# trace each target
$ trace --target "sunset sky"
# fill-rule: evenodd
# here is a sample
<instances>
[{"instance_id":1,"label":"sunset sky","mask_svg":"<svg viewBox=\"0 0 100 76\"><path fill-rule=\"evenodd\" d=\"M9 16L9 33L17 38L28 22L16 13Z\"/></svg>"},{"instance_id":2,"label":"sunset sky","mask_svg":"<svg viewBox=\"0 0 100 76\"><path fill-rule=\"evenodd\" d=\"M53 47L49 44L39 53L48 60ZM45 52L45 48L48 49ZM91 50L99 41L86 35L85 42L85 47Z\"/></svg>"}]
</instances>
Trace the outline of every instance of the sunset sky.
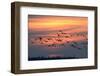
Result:
<instances>
[{"instance_id":1,"label":"sunset sky","mask_svg":"<svg viewBox=\"0 0 100 76\"><path fill-rule=\"evenodd\" d=\"M29 51L29 58L41 56L44 57L62 56L69 57L74 55L79 58L79 57L82 58L87 57L87 44L86 44L84 49L83 44L81 45L82 42L87 43L87 38L88 40L87 36L88 28L88 17L83 17L67 16L57 16L41 15L29 15L28 18L28 39L29 39L28 43L29 49L28 47ZM75 47L78 49L73 48L73 41L74 42L79 45L76 46L75 44L74 48ZM60 46L64 45L63 46L65 47L58 47ZM48 47L46 46L50 46L50 47ZM51 47L51 46L55 46L53 47ZM81 49L81 51L78 50ZM70 53L73 52L73 54ZM70 47L71 45L72 47ZM75 52L76 51L78 52Z\"/></svg>"},{"instance_id":2,"label":"sunset sky","mask_svg":"<svg viewBox=\"0 0 100 76\"><path fill-rule=\"evenodd\" d=\"M71 17L65 16L67 17L63 16L33 16L29 15L28 26L29 24L29 29L36 30L45 30L43 29L47 30L45 29L50 30L55 30L56 28L56 30L60 28L63 29L61 28L66 28L67 26L67 30L69 28L82 26L83 27L87 27L88 22L87 19L89 18L85 17Z\"/></svg>"}]
</instances>

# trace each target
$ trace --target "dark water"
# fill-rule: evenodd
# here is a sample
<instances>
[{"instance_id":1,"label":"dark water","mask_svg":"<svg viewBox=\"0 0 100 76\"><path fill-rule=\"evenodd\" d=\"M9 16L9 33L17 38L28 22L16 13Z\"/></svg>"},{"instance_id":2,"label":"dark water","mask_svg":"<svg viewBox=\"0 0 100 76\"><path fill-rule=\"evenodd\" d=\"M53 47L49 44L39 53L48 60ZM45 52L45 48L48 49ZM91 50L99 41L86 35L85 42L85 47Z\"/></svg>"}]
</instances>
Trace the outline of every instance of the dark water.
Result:
<instances>
[{"instance_id":1,"label":"dark water","mask_svg":"<svg viewBox=\"0 0 100 76\"><path fill-rule=\"evenodd\" d=\"M64 44L64 46L60 45L56 45L55 47L50 46L52 47L49 47L45 45L33 45L29 44L28 47L28 59L29 61L34 60L50 60L55 59L53 60L58 59L74 59L83 58L87 58L88 56L87 45L87 41L79 41L81 42L77 42L77 45L79 48L74 47L73 44L74 43Z\"/></svg>"}]
</instances>

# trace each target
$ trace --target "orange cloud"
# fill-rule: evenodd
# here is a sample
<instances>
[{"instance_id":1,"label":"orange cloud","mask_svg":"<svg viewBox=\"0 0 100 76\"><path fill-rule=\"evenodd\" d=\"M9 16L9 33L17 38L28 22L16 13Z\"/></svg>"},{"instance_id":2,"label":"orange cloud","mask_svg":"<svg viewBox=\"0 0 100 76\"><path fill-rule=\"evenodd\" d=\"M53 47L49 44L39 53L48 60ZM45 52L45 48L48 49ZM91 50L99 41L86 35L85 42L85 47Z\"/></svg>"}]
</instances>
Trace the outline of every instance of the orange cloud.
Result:
<instances>
[{"instance_id":1,"label":"orange cloud","mask_svg":"<svg viewBox=\"0 0 100 76\"><path fill-rule=\"evenodd\" d=\"M35 30L42 29L40 30L45 29L50 29L63 28L67 27L67 28L71 27L80 26L86 26L88 23L87 17L69 17L57 16L59 17L55 16L42 16L35 18L34 19L34 15L33 18L29 18L28 23L28 28L31 29Z\"/></svg>"}]
</instances>

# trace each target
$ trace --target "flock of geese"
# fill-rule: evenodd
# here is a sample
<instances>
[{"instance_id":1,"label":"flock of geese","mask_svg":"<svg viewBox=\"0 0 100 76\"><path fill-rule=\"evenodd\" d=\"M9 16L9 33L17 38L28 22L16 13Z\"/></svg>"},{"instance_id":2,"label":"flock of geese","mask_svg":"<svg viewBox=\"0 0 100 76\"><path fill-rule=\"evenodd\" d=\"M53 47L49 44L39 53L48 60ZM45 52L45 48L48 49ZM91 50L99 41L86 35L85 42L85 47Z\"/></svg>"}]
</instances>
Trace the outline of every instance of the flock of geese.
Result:
<instances>
[{"instance_id":1,"label":"flock of geese","mask_svg":"<svg viewBox=\"0 0 100 76\"><path fill-rule=\"evenodd\" d=\"M41 36L36 38L32 38L32 42L31 40L32 44L36 44L37 43L42 45L46 45L46 46L51 48L54 47L52 48L62 47L66 47L66 45L70 45L69 46L74 48L80 50L87 47L87 39L88 41L87 37L87 33L82 33L84 32L75 34L69 34L65 32L64 32L61 30L59 30L56 34L56 38L52 37L43 37ZM73 41L69 41L65 41L65 43L62 43L64 41L63 37L67 39L65 40L68 40L68 38L72 38L71 37L76 35L76 36L80 36L84 37L85 41L86 42L81 42L81 43ZM52 44L48 44L48 42L53 42ZM57 44L57 43L61 43L61 44ZM55 40L57 42L54 42ZM81 45L83 46L80 46Z\"/></svg>"}]
</instances>

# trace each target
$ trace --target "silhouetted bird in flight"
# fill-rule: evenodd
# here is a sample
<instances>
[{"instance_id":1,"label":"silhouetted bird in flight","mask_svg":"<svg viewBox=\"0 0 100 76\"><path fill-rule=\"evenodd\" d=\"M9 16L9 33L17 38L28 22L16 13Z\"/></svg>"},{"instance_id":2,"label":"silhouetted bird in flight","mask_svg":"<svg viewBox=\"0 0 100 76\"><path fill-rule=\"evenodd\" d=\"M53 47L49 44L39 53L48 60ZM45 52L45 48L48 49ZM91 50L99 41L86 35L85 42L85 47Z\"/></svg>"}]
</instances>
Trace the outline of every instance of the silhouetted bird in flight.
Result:
<instances>
[{"instance_id":1,"label":"silhouetted bird in flight","mask_svg":"<svg viewBox=\"0 0 100 76\"><path fill-rule=\"evenodd\" d=\"M57 39L55 40L61 42L63 40L59 39Z\"/></svg>"},{"instance_id":2,"label":"silhouetted bird in flight","mask_svg":"<svg viewBox=\"0 0 100 76\"><path fill-rule=\"evenodd\" d=\"M48 40L52 40L52 38L47 38Z\"/></svg>"},{"instance_id":3,"label":"silhouetted bird in flight","mask_svg":"<svg viewBox=\"0 0 100 76\"><path fill-rule=\"evenodd\" d=\"M45 40L44 42L49 42Z\"/></svg>"},{"instance_id":4,"label":"silhouetted bird in flight","mask_svg":"<svg viewBox=\"0 0 100 76\"><path fill-rule=\"evenodd\" d=\"M65 38L69 38L69 36L65 36Z\"/></svg>"},{"instance_id":5,"label":"silhouetted bird in flight","mask_svg":"<svg viewBox=\"0 0 100 76\"><path fill-rule=\"evenodd\" d=\"M41 41L42 39L42 37L37 38Z\"/></svg>"}]
</instances>

